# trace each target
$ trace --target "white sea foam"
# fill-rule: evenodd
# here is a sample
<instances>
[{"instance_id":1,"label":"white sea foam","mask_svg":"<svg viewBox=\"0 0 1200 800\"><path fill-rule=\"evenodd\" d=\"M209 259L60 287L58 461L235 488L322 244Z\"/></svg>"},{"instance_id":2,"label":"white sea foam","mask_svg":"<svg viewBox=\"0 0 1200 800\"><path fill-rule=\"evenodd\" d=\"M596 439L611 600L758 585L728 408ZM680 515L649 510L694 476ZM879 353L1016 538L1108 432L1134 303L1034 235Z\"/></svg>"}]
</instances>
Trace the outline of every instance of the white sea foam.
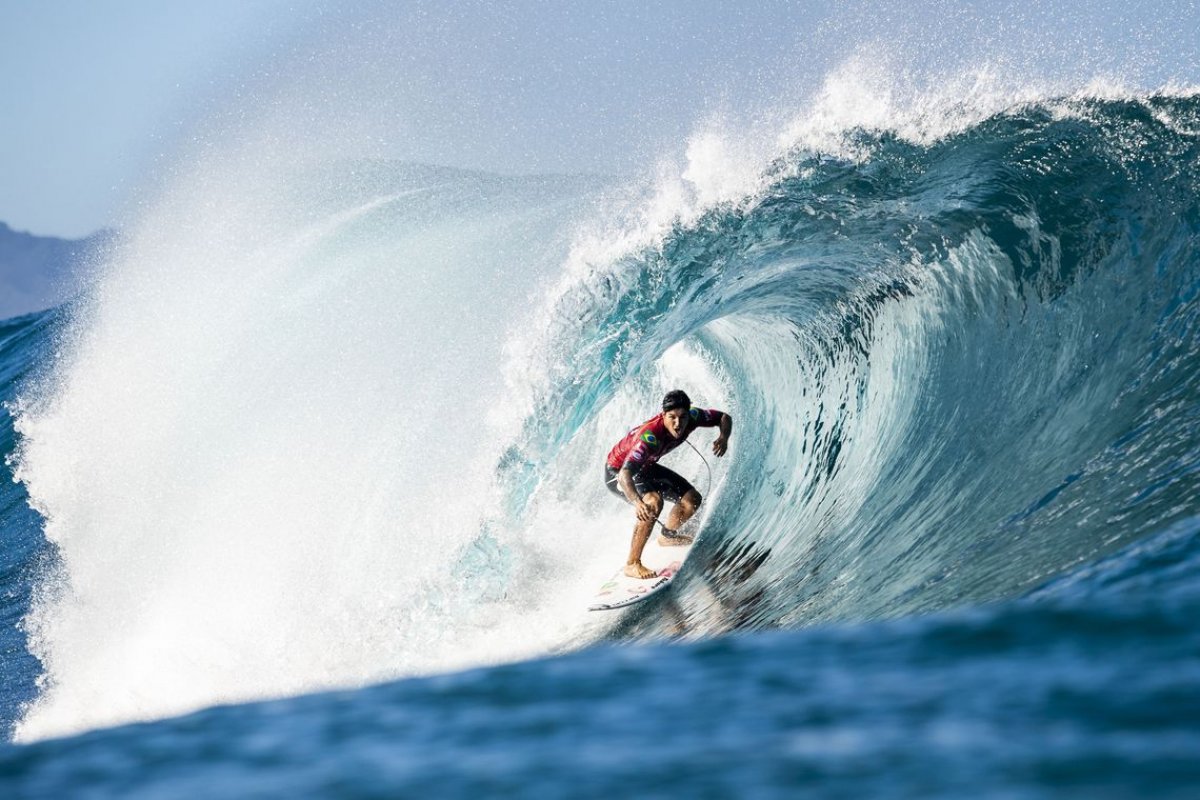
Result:
<instances>
[{"instance_id":1,"label":"white sea foam","mask_svg":"<svg viewBox=\"0 0 1200 800\"><path fill-rule=\"evenodd\" d=\"M46 667L41 692L19 726L23 740L176 712L218 702L304 691L527 653L528 643L472 647L469 633L453 637L429 594L441 584L453 596L453 565L486 516L496 447L482 421L500 386L497 343L510 307L519 306L547 267L562 261L552 242L578 191L570 186L493 182L457 174L405 179L348 200L266 154L236 149L198 162L149 209L103 276L70 331L60 363L47 381L27 392L17 422L23 438L18 472L61 555L65 584L46 589L27 623L32 650Z\"/></svg>"}]
</instances>

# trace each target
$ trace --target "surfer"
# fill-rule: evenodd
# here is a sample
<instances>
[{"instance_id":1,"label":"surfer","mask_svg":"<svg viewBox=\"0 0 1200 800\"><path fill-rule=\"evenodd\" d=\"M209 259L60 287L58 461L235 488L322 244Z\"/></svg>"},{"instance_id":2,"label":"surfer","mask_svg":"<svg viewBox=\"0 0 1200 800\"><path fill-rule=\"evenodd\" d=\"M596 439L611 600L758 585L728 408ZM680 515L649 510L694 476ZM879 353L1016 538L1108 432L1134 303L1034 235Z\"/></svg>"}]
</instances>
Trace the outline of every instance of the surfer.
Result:
<instances>
[{"instance_id":1,"label":"surfer","mask_svg":"<svg viewBox=\"0 0 1200 800\"><path fill-rule=\"evenodd\" d=\"M694 536L679 530L695 513L703 500L700 494L686 479L656 462L684 442L696 427L719 427L720 432L712 445L712 452L719 457L725 455L732 426L732 416L719 410L694 408L687 394L681 390L672 390L662 400L662 413L634 428L614 446L607 456L605 478L607 489L634 506L636 519L629 556L624 571L628 577L647 579L656 577L656 572L645 567L640 559L654 525L662 511L664 500L675 504L660 536L660 545L675 546L690 544Z\"/></svg>"}]
</instances>

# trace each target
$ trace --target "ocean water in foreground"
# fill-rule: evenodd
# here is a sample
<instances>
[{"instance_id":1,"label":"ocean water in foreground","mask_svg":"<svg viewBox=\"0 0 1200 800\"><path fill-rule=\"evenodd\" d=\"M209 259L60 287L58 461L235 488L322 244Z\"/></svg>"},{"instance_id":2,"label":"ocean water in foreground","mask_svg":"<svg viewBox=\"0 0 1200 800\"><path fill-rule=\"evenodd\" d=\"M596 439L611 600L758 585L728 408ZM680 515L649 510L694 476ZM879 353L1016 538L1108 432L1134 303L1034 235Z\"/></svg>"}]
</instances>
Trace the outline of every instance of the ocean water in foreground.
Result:
<instances>
[{"instance_id":1,"label":"ocean water in foreground","mask_svg":"<svg viewBox=\"0 0 1200 800\"><path fill-rule=\"evenodd\" d=\"M0 791L6 796L514 795L611 796L1193 797L1200 789L1200 419L1200 191L1200 103L1192 93L1078 96L1008 104L937 132L851 127L787 147L735 192L656 218L661 192L623 222L624 237L578 231L610 187L575 179L511 178L380 163L248 174L230 157L184 185L131 233L78 306L0 323L8 480L0 491L3 549L3 718L14 742L0 749ZM625 614L587 615L584 600L622 554L630 520L599 482L605 448L674 385L736 417L731 453L708 474L695 456L671 463L706 489L702 544L672 591Z\"/></svg>"}]
</instances>

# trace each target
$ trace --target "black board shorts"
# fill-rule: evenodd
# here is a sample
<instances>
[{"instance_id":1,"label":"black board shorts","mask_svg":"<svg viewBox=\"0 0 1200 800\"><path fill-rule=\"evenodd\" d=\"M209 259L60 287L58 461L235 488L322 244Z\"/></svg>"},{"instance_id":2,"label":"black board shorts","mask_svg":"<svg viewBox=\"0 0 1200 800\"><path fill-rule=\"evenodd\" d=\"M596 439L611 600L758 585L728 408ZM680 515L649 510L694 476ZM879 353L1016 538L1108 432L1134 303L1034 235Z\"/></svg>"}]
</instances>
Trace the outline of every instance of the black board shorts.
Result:
<instances>
[{"instance_id":1,"label":"black board shorts","mask_svg":"<svg viewBox=\"0 0 1200 800\"><path fill-rule=\"evenodd\" d=\"M650 492L658 492L667 502L678 503L682 497L694 488L686 479L667 468L656 463L632 473L633 485L640 496ZM605 464L605 483L607 488L621 499L628 502L627 498L618 485L619 470Z\"/></svg>"}]
</instances>

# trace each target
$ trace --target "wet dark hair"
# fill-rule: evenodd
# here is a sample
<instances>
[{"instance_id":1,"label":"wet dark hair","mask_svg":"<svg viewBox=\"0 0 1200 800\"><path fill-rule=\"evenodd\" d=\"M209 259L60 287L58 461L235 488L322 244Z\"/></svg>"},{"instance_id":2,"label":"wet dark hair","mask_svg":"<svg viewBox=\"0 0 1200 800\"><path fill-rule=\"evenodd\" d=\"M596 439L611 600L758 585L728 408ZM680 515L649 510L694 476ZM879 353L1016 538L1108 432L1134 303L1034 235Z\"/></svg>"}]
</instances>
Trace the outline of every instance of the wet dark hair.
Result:
<instances>
[{"instance_id":1,"label":"wet dark hair","mask_svg":"<svg viewBox=\"0 0 1200 800\"><path fill-rule=\"evenodd\" d=\"M691 408L691 401L687 394L681 390L672 390L665 395L662 401L662 409L664 412L680 408L687 409Z\"/></svg>"}]
</instances>

